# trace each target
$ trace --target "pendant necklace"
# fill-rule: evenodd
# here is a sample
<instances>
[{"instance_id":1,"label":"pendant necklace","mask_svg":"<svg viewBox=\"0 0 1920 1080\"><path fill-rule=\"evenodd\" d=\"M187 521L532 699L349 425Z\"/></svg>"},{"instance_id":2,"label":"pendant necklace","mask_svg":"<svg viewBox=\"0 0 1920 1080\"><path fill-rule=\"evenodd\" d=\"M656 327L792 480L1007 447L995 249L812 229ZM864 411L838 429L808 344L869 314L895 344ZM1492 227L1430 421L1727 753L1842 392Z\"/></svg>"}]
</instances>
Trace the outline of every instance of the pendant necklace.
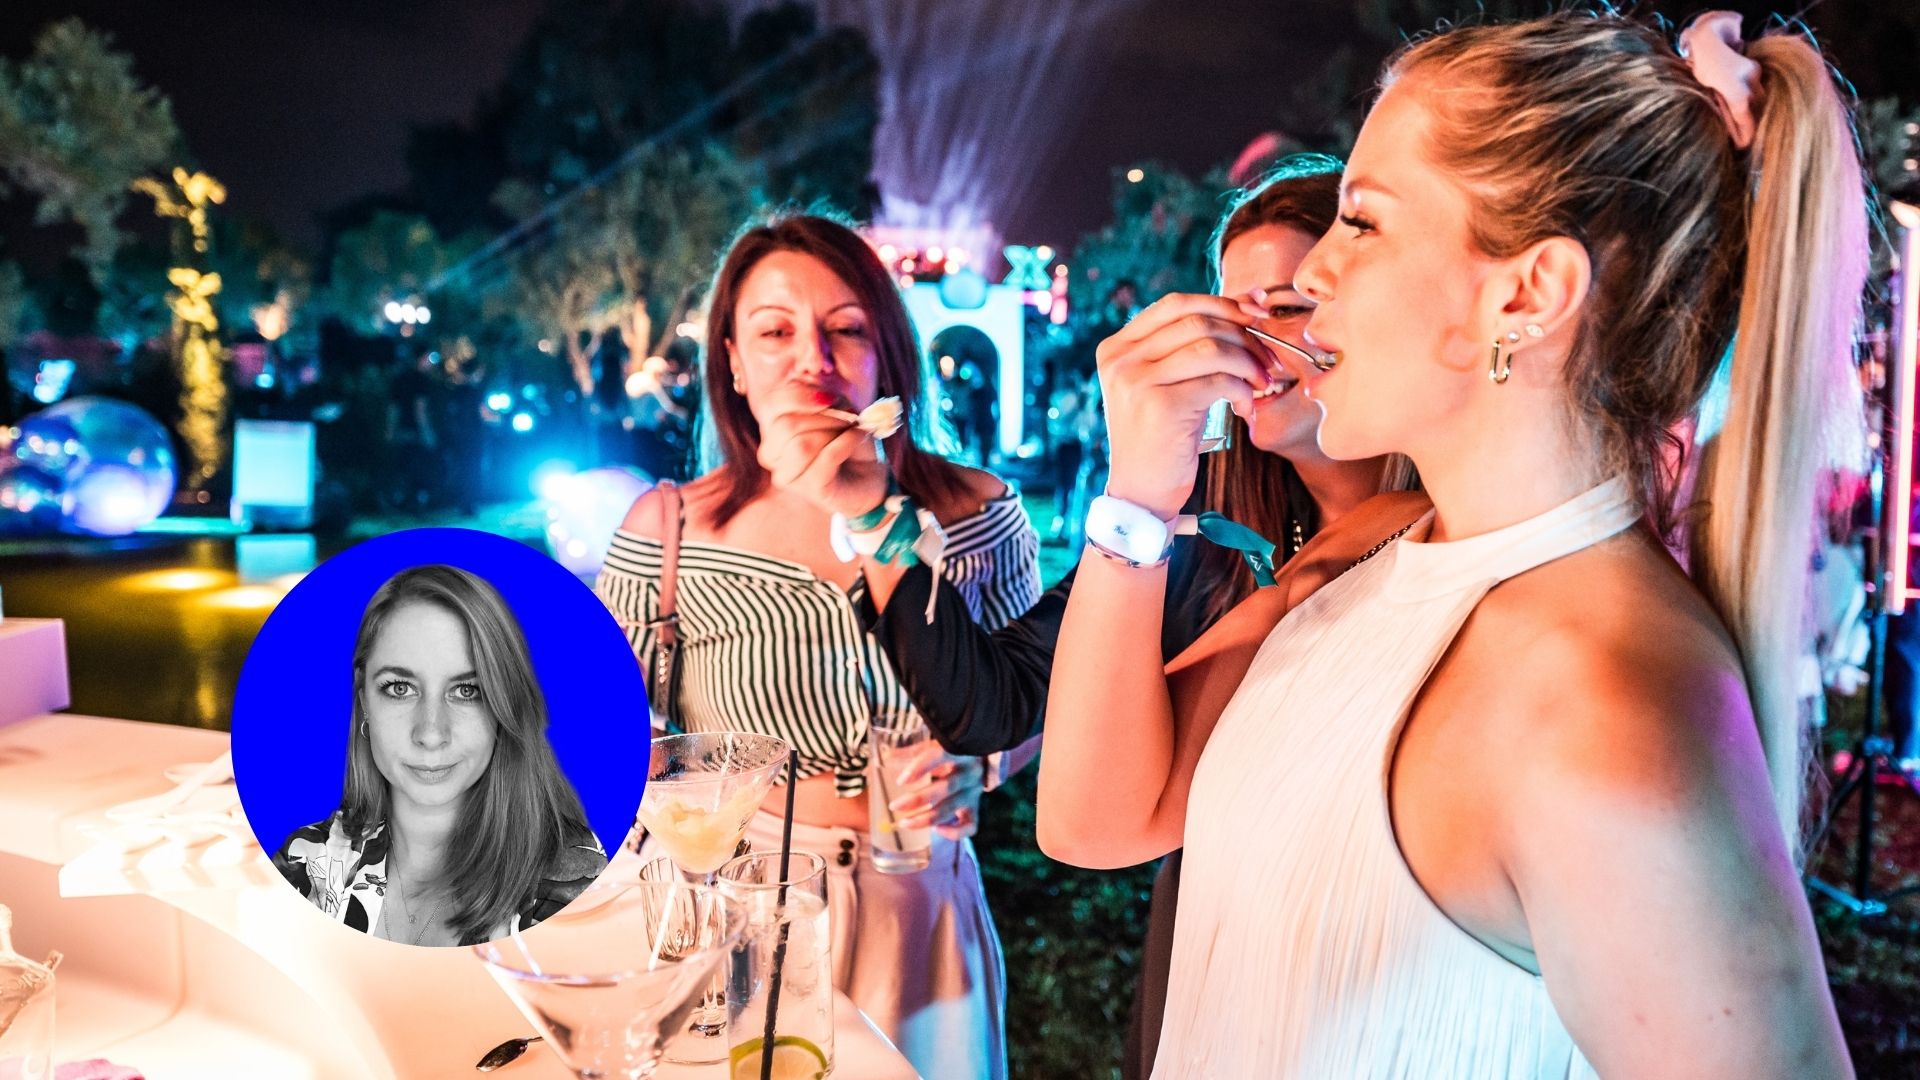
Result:
<instances>
[{"instance_id":1,"label":"pendant necklace","mask_svg":"<svg viewBox=\"0 0 1920 1080\"><path fill-rule=\"evenodd\" d=\"M390 940L396 940L391 933L391 922L388 916L389 907L397 903L401 908L401 913L406 923L406 938L402 943L418 945L423 934L419 926L420 920L400 898L400 882L397 873L389 876L388 904L383 905L382 918L383 936ZM444 895L426 914L426 929L431 929L433 922L444 902Z\"/></svg>"}]
</instances>

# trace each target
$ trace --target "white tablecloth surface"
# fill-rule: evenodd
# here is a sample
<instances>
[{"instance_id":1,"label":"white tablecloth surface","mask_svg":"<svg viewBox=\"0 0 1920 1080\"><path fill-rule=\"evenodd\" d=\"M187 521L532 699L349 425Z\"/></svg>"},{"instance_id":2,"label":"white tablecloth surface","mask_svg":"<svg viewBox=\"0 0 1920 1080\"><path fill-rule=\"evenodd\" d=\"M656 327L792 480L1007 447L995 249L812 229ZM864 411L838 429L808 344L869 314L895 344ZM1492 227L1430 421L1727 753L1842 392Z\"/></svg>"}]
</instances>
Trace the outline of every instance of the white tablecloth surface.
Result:
<instances>
[{"instance_id":1,"label":"white tablecloth surface","mask_svg":"<svg viewBox=\"0 0 1920 1080\"><path fill-rule=\"evenodd\" d=\"M68 951L70 967L63 967L60 1009L91 1019L110 1013L123 1019L82 1026L85 1044L62 1038L62 1060L100 1054L146 1070L154 1080L248 1076L244 1060L221 1067L215 1057L245 1053L312 1062L292 1077L465 1077L481 1054L503 1039L528 1033L528 1025L467 950L406 947L345 930L320 914L276 877L254 885L210 887L155 896L59 897L56 867L87 849L107 807L164 792L172 786L160 773L169 765L213 759L227 749L224 733L75 715L45 715L0 727L0 900L21 910L16 937L29 956L50 946ZM836 1002L836 1077L857 1080L907 1080L915 1075L906 1061L843 995ZM547 1050L533 1049L501 1077L559 1079L570 1075ZM725 1076L723 1065L700 1069L669 1067L659 1074L671 1080L703 1080ZM244 1044L221 1051L216 1033L222 1024ZM162 1067L176 1058L199 1069ZM105 1010L103 998L128 999Z\"/></svg>"}]
</instances>

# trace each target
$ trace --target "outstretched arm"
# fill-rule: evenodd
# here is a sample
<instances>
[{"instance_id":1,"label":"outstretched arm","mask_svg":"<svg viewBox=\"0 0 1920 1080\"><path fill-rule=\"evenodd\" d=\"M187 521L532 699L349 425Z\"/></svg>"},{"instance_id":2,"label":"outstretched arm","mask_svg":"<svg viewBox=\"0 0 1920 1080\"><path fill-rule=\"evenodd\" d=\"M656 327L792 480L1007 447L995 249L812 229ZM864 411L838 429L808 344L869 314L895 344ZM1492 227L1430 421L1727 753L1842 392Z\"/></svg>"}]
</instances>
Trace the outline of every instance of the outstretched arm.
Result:
<instances>
[{"instance_id":1,"label":"outstretched arm","mask_svg":"<svg viewBox=\"0 0 1920 1080\"><path fill-rule=\"evenodd\" d=\"M1062 616L1073 579L1071 574L1022 615L991 633L972 621L960 592L924 565L900 573L883 610L876 613L872 627L908 693L941 742L951 753L980 756L1012 749L1037 732L1041 719ZM938 591L931 623L923 616L933 591Z\"/></svg>"}]
</instances>

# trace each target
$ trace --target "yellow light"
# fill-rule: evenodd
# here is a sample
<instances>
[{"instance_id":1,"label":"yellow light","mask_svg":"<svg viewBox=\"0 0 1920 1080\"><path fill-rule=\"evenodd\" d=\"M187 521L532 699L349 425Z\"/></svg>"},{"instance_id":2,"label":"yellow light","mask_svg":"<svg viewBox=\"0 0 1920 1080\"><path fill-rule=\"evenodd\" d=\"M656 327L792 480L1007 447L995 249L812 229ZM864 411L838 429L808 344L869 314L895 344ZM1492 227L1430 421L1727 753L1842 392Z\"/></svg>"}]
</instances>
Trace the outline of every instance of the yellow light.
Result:
<instances>
[{"instance_id":1,"label":"yellow light","mask_svg":"<svg viewBox=\"0 0 1920 1080\"><path fill-rule=\"evenodd\" d=\"M1054 252L1050 246L1042 245L1033 250L1035 257L1042 263L1048 262L1053 258Z\"/></svg>"},{"instance_id":2,"label":"yellow light","mask_svg":"<svg viewBox=\"0 0 1920 1080\"><path fill-rule=\"evenodd\" d=\"M1143 181L1145 174L1143 170L1139 168L1132 168L1126 173L1127 180L1132 183L1138 183Z\"/></svg>"},{"instance_id":3,"label":"yellow light","mask_svg":"<svg viewBox=\"0 0 1920 1080\"><path fill-rule=\"evenodd\" d=\"M205 607L226 611L256 611L269 610L275 606L284 595L282 590L265 585L246 585L221 590L198 598L198 603Z\"/></svg>"},{"instance_id":4,"label":"yellow light","mask_svg":"<svg viewBox=\"0 0 1920 1080\"><path fill-rule=\"evenodd\" d=\"M184 592L211 589L228 583L232 576L226 572L204 569L174 569L153 571L136 575L125 580L125 587L137 591L166 592Z\"/></svg>"}]
</instances>

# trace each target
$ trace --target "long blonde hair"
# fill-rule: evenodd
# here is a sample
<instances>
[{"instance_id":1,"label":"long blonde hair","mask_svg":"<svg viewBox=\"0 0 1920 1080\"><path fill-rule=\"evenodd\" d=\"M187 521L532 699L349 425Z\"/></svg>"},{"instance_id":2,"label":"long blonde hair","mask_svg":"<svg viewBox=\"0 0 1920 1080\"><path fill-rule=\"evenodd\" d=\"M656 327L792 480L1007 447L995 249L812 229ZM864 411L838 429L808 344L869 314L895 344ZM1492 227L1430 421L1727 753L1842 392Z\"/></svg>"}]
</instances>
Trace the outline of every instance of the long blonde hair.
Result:
<instances>
[{"instance_id":1,"label":"long blonde hair","mask_svg":"<svg viewBox=\"0 0 1920 1080\"><path fill-rule=\"evenodd\" d=\"M1804 35L1776 27L1744 50L1762 71L1755 141L1745 152L1735 148L1714 93L1701 85L1662 35L1609 9L1448 31L1410 45L1388 63L1387 80L1413 77L1436 116L1431 151L1477 198L1472 234L1485 253L1502 258L1556 234L1580 240L1592 259L1593 284L1566 373L1575 423L1597 435L1609 468L1633 479L1657 528L1688 530L1690 573L1729 627L1740 649L1781 826L1797 842L1808 766L1796 678L1808 638L1805 614L1818 476L1839 431L1863 423L1851 362L1867 262L1866 189L1848 104L1817 47ZM1695 412L1730 345L1732 391L1724 427L1703 454L1695 505L1674 511L1674 426Z\"/></svg>"}]
</instances>

